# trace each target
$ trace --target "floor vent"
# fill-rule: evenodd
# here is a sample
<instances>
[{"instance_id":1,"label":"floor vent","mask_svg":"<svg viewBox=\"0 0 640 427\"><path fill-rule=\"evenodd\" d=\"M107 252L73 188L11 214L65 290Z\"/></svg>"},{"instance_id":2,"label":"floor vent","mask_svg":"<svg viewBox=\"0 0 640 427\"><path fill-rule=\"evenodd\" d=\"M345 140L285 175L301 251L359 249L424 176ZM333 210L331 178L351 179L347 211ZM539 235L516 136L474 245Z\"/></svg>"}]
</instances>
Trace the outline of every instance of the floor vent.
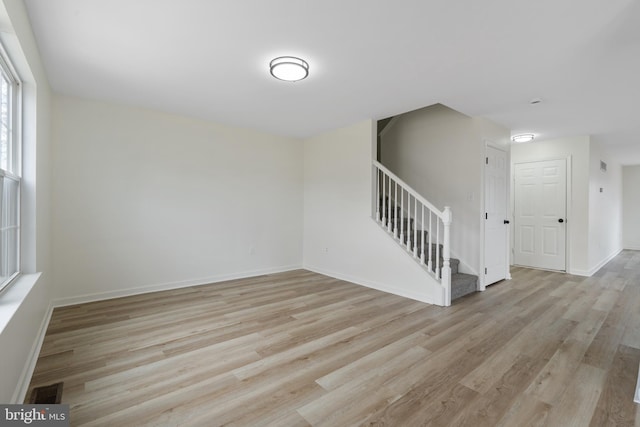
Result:
<instances>
[{"instance_id":1,"label":"floor vent","mask_svg":"<svg viewBox=\"0 0 640 427\"><path fill-rule=\"evenodd\" d=\"M61 400L63 387L63 383L59 382L51 385L39 387L34 388L29 402L31 404L60 404Z\"/></svg>"}]
</instances>

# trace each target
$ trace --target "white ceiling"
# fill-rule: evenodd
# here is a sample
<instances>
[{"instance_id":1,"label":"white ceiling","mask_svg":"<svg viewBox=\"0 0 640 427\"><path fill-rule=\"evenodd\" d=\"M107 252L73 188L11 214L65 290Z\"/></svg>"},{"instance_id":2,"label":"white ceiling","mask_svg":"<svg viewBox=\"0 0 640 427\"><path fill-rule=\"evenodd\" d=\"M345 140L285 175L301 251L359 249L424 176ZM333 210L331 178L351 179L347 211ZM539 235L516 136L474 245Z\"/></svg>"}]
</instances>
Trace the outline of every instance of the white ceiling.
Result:
<instances>
[{"instance_id":1,"label":"white ceiling","mask_svg":"<svg viewBox=\"0 0 640 427\"><path fill-rule=\"evenodd\" d=\"M640 0L398 0L25 0L52 87L59 93L142 106L283 135L305 137L368 118L380 119L440 102L468 115L485 117L516 132L534 132L539 139L588 134L605 143L623 164L640 164L640 108ZM268 62L279 55L298 55L310 63L310 77L295 83L280 82L269 75ZM529 105L531 98L542 98L542 104Z\"/></svg>"}]
</instances>

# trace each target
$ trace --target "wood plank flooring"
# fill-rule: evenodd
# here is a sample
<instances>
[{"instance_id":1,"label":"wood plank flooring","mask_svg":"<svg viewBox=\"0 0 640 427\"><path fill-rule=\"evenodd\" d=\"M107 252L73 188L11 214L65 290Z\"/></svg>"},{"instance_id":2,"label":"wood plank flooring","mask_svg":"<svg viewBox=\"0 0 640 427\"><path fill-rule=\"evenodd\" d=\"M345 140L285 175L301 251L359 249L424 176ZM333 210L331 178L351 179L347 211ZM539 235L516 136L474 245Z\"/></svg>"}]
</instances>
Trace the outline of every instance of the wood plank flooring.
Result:
<instances>
[{"instance_id":1,"label":"wood plank flooring","mask_svg":"<svg viewBox=\"0 0 640 427\"><path fill-rule=\"evenodd\" d=\"M340 426L363 425L418 426L640 426L640 408L633 400L640 359L640 252L626 250L591 278L514 267L513 279L489 287L487 291L467 296L448 308L432 306L302 270L273 275L122 298L55 309L30 387L64 381L63 403L70 403L73 426L172 426L261 425L284 426Z\"/></svg>"}]
</instances>

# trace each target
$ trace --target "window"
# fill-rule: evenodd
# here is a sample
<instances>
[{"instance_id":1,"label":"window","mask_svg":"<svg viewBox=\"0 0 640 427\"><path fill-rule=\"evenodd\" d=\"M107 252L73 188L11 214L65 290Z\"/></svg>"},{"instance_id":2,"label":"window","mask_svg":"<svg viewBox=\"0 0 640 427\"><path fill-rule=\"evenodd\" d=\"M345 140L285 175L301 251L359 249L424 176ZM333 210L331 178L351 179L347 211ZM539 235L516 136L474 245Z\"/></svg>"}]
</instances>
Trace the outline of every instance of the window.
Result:
<instances>
[{"instance_id":1,"label":"window","mask_svg":"<svg viewBox=\"0 0 640 427\"><path fill-rule=\"evenodd\" d=\"M20 85L15 73L2 50L0 54L0 172L0 290L4 289L20 272L20 195L21 171L20 116Z\"/></svg>"}]
</instances>

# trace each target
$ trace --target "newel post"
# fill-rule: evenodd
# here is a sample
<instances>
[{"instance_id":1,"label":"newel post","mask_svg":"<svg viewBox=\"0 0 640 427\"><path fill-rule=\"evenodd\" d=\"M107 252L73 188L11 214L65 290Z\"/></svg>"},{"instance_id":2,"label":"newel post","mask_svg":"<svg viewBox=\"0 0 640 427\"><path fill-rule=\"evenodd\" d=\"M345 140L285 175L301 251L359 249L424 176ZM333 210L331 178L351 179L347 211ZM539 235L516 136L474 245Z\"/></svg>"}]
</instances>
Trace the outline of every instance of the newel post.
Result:
<instances>
[{"instance_id":1,"label":"newel post","mask_svg":"<svg viewBox=\"0 0 640 427\"><path fill-rule=\"evenodd\" d=\"M450 208L448 206L444 208L442 220L444 228L443 245L443 265L441 274L442 280L442 284L444 288L444 306L451 306L451 279L450 256L450 228L452 221L452 213Z\"/></svg>"}]
</instances>

